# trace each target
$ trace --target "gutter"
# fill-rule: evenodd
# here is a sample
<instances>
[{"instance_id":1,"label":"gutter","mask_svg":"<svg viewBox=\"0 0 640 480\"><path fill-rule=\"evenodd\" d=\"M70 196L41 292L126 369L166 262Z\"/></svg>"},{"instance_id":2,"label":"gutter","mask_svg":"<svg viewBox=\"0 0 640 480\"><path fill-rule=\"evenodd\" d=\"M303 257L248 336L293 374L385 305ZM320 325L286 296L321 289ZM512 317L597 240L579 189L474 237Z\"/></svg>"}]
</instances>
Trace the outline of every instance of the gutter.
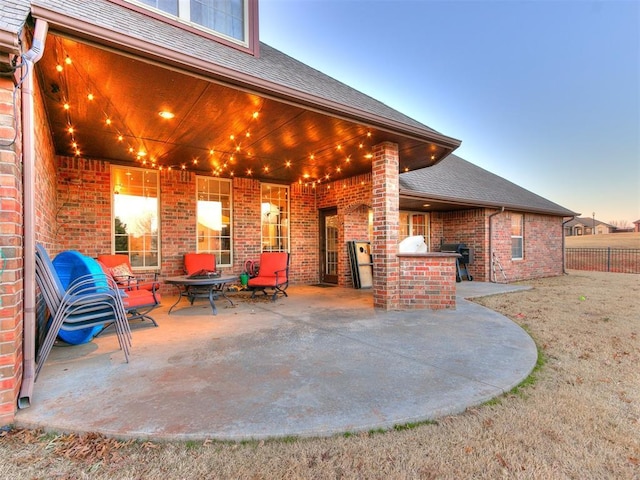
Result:
<instances>
[{"instance_id":1,"label":"gutter","mask_svg":"<svg viewBox=\"0 0 640 480\"><path fill-rule=\"evenodd\" d=\"M18 408L29 408L35 380L35 336L36 318L35 265L35 196L34 188L35 180L35 162L36 154L35 150L34 93L34 66L43 56L48 28L48 22L37 19L35 25L31 49L25 53L21 55L22 63L21 67L26 69L22 86L23 185L24 191L24 244L23 248L24 264L23 291L24 317L23 326L23 373L20 392L18 399Z\"/></svg>"},{"instance_id":2,"label":"gutter","mask_svg":"<svg viewBox=\"0 0 640 480\"><path fill-rule=\"evenodd\" d=\"M492 228L492 221L493 217L504 212L506 207L502 206L500 210L488 216L489 224L489 256L490 254L489 261L490 261L489 268L490 266L489 275L489 279L491 283L497 283L493 275L493 253Z\"/></svg>"}]
</instances>

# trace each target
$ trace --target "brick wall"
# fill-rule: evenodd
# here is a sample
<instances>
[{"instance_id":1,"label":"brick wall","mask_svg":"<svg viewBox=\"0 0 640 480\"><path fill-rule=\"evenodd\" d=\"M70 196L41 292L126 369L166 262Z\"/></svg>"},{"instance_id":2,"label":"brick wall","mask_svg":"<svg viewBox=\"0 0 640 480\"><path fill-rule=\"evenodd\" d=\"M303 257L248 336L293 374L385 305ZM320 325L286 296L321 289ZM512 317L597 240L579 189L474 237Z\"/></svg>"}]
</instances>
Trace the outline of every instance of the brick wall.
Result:
<instances>
[{"instance_id":1,"label":"brick wall","mask_svg":"<svg viewBox=\"0 0 640 480\"><path fill-rule=\"evenodd\" d=\"M4 425L13 421L22 372L22 348L23 314L22 291L23 286L22 261L22 173L20 144L14 142L14 137L20 138L20 132L16 132L14 127L16 119L13 107L13 80L0 76L0 206L1 210L0 229L1 266L0 279L0 424Z\"/></svg>"},{"instance_id":2,"label":"brick wall","mask_svg":"<svg viewBox=\"0 0 640 480\"><path fill-rule=\"evenodd\" d=\"M485 209L472 209L448 212L437 212L432 215L432 230L431 235L433 250L440 251L440 245L444 243L463 243L473 250L474 260L468 267L469 274L477 281L486 281L488 272L485 267L488 260L488 245L487 214ZM438 223L438 228L433 228L434 223Z\"/></svg>"},{"instance_id":3,"label":"brick wall","mask_svg":"<svg viewBox=\"0 0 640 480\"><path fill-rule=\"evenodd\" d=\"M92 257L111 251L111 200L110 167L108 162L81 158L57 157L57 177L49 175L49 180L57 178L56 190L57 200L48 203L55 206L55 220L49 223L56 226L53 237L52 256L60 250L73 249ZM160 272L163 277L183 274L183 254L196 250L196 184L195 173L181 170L161 171L160 178L161 265ZM318 281L318 215L316 205L316 189L295 184L290 189L291 283L314 283ZM261 182L255 179L234 178L232 190L233 206L233 267L222 269L227 273L240 274L247 260L258 260L261 249L261 215L260 204ZM137 272L150 278L154 270ZM164 293L174 293L170 287L163 286Z\"/></svg>"},{"instance_id":4,"label":"brick wall","mask_svg":"<svg viewBox=\"0 0 640 480\"><path fill-rule=\"evenodd\" d=\"M430 309L434 310L447 309L455 309L456 304L455 257L437 254L422 254L416 255L398 254L400 275L399 284L399 308L404 310L415 309Z\"/></svg>"},{"instance_id":5,"label":"brick wall","mask_svg":"<svg viewBox=\"0 0 640 480\"><path fill-rule=\"evenodd\" d=\"M316 188L318 209L337 208L338 222L338 241L341 247L338 253L338 285L344 287L353 287L350 262L348 255L347 242L357 240L369 240L369 211L372 206L372 178L370 173L361 175L325 184ZM315 251L318 247L316 242Z\"/></svg>"},{"instance_id":6,"label":"brick wall","mask_svg":"<svg viewBox=\"0 0 640 480\"><path fill-rule=\"evenodd\" d=\"M493 217L493 249L505 273L508 282L561 275L563 271L562 230L562 217L536 214L524 213L524 258L520 260L511 260L511 218L514 212L506 211ZM496 266L495 281L504 282L504 278Z\"/></svg>"},{"instance_id":7,"label":"brick wall","mask_svg":"<svg viewBox=\"0 0 640 480\"><path fill-rule=\"evenodd\" d=\"M524 213L524 258L520 260L511 260L511 217L515 212L506 211L502 212L490 209L473 209L462 211L432 213L431 238L435 251L439 251L441 243L464 243L474 251L474 261L467 268L475 281L490 281L492 265L489 238L490 229L493 238L492 247L496 257L504 271L508 282L559 275L563 274L562 241L562 217L528 213ZM496 264L494 281L505 282L504 277Z\"/></svg>"}]
</instances>

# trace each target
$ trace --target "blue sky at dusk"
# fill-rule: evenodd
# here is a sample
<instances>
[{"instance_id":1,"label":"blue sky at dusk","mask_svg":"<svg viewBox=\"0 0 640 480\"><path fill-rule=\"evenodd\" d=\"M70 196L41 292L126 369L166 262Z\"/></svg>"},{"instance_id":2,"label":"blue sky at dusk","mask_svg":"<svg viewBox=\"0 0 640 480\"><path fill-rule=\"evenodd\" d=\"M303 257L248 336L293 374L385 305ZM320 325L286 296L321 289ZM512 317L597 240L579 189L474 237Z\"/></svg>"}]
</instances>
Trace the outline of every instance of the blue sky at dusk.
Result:
<instances>
[{"instance_id":1,"label":"blue sky at dusk","mask_svg":"<svg viewBox=\"0 0 640 480\"><path fill-rule=\"evenodd\" d=\"M544 1L482 1L260 0L260 40L449 136L463 140L456 154L475 164L574 211L606 222L624 220L630 222L640 219L640 1Z\"/></svg>"}]
</instances>

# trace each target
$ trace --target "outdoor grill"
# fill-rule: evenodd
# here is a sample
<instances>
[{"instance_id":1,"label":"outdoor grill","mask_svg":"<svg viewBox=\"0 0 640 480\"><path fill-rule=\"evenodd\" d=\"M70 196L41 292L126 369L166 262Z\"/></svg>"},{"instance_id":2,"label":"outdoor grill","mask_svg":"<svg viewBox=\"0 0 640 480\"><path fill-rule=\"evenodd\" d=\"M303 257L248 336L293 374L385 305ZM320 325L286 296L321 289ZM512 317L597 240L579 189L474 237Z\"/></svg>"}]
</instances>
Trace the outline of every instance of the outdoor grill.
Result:
<instances>
[{"instance_id":1,"label":"outdoor grill","mask_svg":"<svg viewBox=\"0 0 640 480\"><path fill-rule=\"evenodd\" d=\"M467 266L473 263L473 250L462 243L452 243L448 244L441 244L440 252L457 253L461 255L461 257L457 258L456 264L457 268L456 277L456 281L459 282L462 280L462 276L466 276L469 281L472 281L473 277L468 272Z\"/></svg>"}]
</instances>

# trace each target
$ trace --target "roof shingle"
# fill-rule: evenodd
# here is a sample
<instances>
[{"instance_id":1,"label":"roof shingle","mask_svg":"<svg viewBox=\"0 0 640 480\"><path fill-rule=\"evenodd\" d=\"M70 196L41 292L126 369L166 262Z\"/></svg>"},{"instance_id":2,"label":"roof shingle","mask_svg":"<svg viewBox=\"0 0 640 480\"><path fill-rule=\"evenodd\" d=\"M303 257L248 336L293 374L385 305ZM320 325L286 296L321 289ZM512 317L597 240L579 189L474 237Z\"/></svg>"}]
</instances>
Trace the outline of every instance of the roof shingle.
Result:
<instances>
[{"instance_id":1,"label":"roof shingle","mask_svg":"<svg viewBox=\"0 0 640 480\"><path fill-rule=\"evenodd\" d=\"M457 202L463 202L488 207L515 209L525 211L573 217L576 213L519 186L501 177L479 167L457 156L452 154L433 166L401 174L400 179L401 194L409 191L434 200Z\"/></svg>"}]
</instances>

